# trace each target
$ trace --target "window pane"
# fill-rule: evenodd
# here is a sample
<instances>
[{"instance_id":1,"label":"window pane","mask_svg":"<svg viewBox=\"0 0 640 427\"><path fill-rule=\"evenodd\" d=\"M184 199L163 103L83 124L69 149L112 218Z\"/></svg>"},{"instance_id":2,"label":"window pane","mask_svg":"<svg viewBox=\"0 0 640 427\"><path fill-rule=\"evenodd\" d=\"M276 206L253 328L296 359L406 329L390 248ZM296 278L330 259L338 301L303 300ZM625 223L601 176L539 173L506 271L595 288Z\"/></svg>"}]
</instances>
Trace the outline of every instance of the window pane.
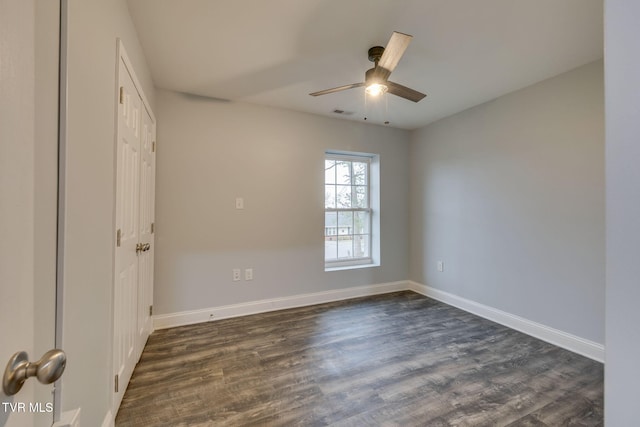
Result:
<instances>
[{"instance_id":1,"label":"window pane","mask_svg":"<svg viewBox=\"0 0 640 427\"><path fill-rule=\"evenodd\" d=\"M359 162L353 162L353 166L354 184L359 185L367 185L367 170L368 164Z\"/></svg>"},{"instance_id":2,"label":"window pane","mask_svg":"<svg viewBox=\"0 0 640 427\"><path fill-rule=\"evenodd\" d=\"M336 178L338 184L351 184L351 162L345 161L336 161L337 174Z\"/></svg>"},{"instance_id":3,"label":"window pane","mask_svg":"<svg viewBox=\"0 0 640 427\"><path fill-rule=\"evenodd\" d=\"M325 185L325 208L335 208L336 206L336 189L334 185Z\"/></svg>"},{"instance_id":4,"label":"window pane","mask_svg":"<svg viewBox=\"0 0 640 427\"><path fill-rule=\"evenodd\" d=\"M338 235L348 235L353 234L353 212L338 212Z\"/></svg>"},{"instance_id":5,"label":"window pane","mask_svg":"<svg viewBox=\"0 0 640 427\"><path fill-rule=\"evenodd\" d=\"M353 253L353 236L349 235L350 236L338 236L338 258L341 259L347 258L351 258Z\"/></svg>"},{"instance_id":6,"label":"window pane","mask_svg":"<svg viewBox=\"0 0 640 427\"><path fill-rule=\"evenodd\" d=\"M370 178L371 166L369 160L363 157L357 157L355 153L349 154L327 153L325 160L325 228L324 232L326 268L358 265L364 263L363 259L371 259L372 231L370 189Z\"/></svg>"},{"instance_id":7,"label":"window pane","mask_svg":"<svg viewBox=\"0 0 640 427\"><path fill-rule=\"evenodd\" d=\"M337 237L325 237L325 261L335 261L337 258L337 247L338 242L337 241Z\"/></svg>"},{"instance_id":8,"label":"window pane","mask_svg":"<svg viewBox=\"0 0 640 427\"><path fill-rule=\"evenodd\" d=\"M355 192L355 206L359 208L367 208L369 207L368 202L368 198L367 187L363 186L356 186L355 188L354 186Z\"/></svg>"},{"instance_id":9,"label":"window pane","mask_svg":"<svg viewBox=\"0 0 640 427\"><path fill-rule=\"evenodd\" d=\"M334 207L341 208L351 208L352 204L351 195L352 187L347 185L337 185L336 187L337 195L336 193L337 199L336 206Z\"/></svg>"},{"instance_id":10,"label":"window pane","mask_svg":"<svg viewBox=\"0 0 640 427\"><path fill-rule=\"evenodd\" d=\"M334 184L335 182L335 177L336 173L335 162L334 160L325 160L325 183L328 184Z\"/></svg>"},{"instance_id":11,"label":"window pane","mask_svg":"<svg viewBox=\"0 0 640 427\"><path fill-rule=\"evenodd\" d=\"M369 257L369 235L355 235L353 244L354 250L354 257L361 258Z\"/></svg>"},{"instance_id":12,"label":"window pane","mask_svg":"<svg viewBox=\"0 0 640 427\"><path fill-rule=\"evenodd\" d=\"M369 234L369 222L370 212L354 212L354 234Z\"/></svg>"},{"instance_id":13,"label":"window pane","mask_svg":"<svg viewBox=\"0 0 640 427\"><path fill-rule=\"evenodd\" d=\"M337 235L338 225L337 216L337 212L325 212L325 236L333 236Z\"/></svg>"}]
</instances>

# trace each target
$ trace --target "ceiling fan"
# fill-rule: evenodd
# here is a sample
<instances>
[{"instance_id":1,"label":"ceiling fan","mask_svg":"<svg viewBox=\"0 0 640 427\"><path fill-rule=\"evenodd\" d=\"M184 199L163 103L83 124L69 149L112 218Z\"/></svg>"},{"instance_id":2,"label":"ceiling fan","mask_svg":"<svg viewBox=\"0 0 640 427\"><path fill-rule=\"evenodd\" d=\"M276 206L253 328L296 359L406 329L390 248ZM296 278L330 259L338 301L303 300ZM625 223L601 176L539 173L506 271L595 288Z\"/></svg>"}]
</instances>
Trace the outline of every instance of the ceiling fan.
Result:
<instances>
[{"instance_id":1,"label":"ceiling fan","mask_svg":"<svg viewBox=\"0 0 640 427\"><path fill-rule=\"evenodd\" d=\"M364 82L346 85L311 93L310 96L318 96L338 92L349 89L365 86L365 91L373 97L386 92L417 103L427 95L399 84L388 80L389 75L394 70L408 46L413 36L394 31L386 47L378 46L371 47L368 51L368 57L371 62L374 62L374 67L366 71Z\"/></svg>"}]
</instances>

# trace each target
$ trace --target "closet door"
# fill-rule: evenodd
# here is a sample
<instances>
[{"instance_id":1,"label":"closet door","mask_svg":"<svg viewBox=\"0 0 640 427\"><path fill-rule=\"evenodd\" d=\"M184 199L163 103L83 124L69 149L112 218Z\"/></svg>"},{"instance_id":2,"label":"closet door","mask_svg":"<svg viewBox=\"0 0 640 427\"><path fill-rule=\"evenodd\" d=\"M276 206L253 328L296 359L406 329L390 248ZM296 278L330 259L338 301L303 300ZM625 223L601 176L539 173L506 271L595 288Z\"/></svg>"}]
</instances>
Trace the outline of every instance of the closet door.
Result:
<instances>
[{"instance_id":1,"label":"closet door","mask_svg":"<svg viewBox=\"0 0 640 427\"><path fill-rule=\"evenodd\" d=\"M113 312L113 351L114 395L112 403L112 414L116 415L134 369L153 328L152 319L154 254L155 188L155 136L156 124L123 46L119 42L118 51L118 89L116 184L116 231Z\"/></svg>"},{"instance_id":2,"label":"closet door","mask_svg":"<svg viewBox=\"0 0 640 427\"><path fill-rule=\"evenodd\" d=\"M147 110L143 108L142 119L142 125L140 167L140 221L139 225L140 233L139 241L141 242L142 248L138 255L138 284L137 353L139 357L152 330L153 279L154 265L154 236L155 176L155 122Z\"/></svg>"},{"instance_id":3,"label":"closet door","mask_svg":"<svg viewBox=\"0 0 640 427\"><path fill-rule=\"evenodd\" d=\"M116 194L116 231L114 293L114 336L113 343L114 357L113 364L115 372L114 385L115 396L114 407L118 407L137 361L137 328L139 265L138 259L140 228L140 179L141 149L141 123L142 103L130 74L124 62L120 59L118 76L120 88L118 110L117 139Z\"/></svg>"}]
</instances>

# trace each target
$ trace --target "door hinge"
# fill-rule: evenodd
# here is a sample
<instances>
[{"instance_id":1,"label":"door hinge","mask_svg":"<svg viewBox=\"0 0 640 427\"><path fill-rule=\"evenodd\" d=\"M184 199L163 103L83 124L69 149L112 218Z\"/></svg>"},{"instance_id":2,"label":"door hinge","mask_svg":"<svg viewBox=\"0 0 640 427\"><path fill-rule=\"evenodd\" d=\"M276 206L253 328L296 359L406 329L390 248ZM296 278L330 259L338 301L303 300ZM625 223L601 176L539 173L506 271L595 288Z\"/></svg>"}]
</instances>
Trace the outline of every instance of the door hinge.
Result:
<instances>
[{"instance_id":1,"label":"door hinge","mask_svg":"<svg viewBox=\"0 0 640 427\"><path fill-rule=\"evenodd\" d=\"M124 104L124 88L125 87L121 86L119 92L119 102L120 104Z\"/></svg>"},{"instance_id":2,"label":"door hinge","mask_svg":"<svg viewBox=\"0 0 640 427\"><path fill-rule=\"evenodd\" d=\"M154 140L152 143L152 152L155 152L156 148L156 143Z\"/></svg>"},{"instance_id":3,"label":"door hinge","mask_svg":"<svg viewBox=\"0 0 640 427\"><path fill-rule=\"evenodd\" d=\"M149 316L152 316L153 314L153 305L150 305L149 308Z\"/></svg>"},{"instance_id":4,"label":"door hinge","mask_svg":"<svg viewBox=\"0 0 640 427\"><path fill-rule=\"evenodd\" d=\"M121 229L118 229L117 232L117 239L116 244L117 242L117 247L120 247L121 245L121 236L122 234Z\"/></svg>"},{"instance_id":5,"label":"door hinge","mask_svg":"<svg viewBox=\"0 0 640 427\"><path fill-rule=\"evenodd\" d=\"M119 377L116 373L115 378L115 393L118 393L119 391Z\"/></svg>"},{"instance_id":6,"label":"door hinge","mask_svg":"<svg viewBox=\"0 0 640 427\"><path fill-rule=\"evenodd\" d=\"M155 229L155 223L151 223L151 234L153 234Z\"/></svg>"}]
</instances>

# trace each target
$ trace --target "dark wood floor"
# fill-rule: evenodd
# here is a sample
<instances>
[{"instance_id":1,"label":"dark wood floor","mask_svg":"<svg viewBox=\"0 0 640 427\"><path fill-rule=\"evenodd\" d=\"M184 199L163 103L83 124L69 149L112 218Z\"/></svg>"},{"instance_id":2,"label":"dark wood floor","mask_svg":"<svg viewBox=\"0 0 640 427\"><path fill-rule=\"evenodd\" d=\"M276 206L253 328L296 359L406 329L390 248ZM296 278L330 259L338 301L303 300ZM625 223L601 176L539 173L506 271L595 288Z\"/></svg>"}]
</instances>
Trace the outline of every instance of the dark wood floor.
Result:
<instances>
[{"instance_id":1,"label":"dark wood floor","mask_svg":"<svg viewBox=\"0 0 640 427\"><path fill-rule=\"evenodd\" d=\"M151 336L124 397L115 426L326 426L603 426L603 365L596 362L449 306L407 291L157 331Z\"/></svg>"}]
</instances>

